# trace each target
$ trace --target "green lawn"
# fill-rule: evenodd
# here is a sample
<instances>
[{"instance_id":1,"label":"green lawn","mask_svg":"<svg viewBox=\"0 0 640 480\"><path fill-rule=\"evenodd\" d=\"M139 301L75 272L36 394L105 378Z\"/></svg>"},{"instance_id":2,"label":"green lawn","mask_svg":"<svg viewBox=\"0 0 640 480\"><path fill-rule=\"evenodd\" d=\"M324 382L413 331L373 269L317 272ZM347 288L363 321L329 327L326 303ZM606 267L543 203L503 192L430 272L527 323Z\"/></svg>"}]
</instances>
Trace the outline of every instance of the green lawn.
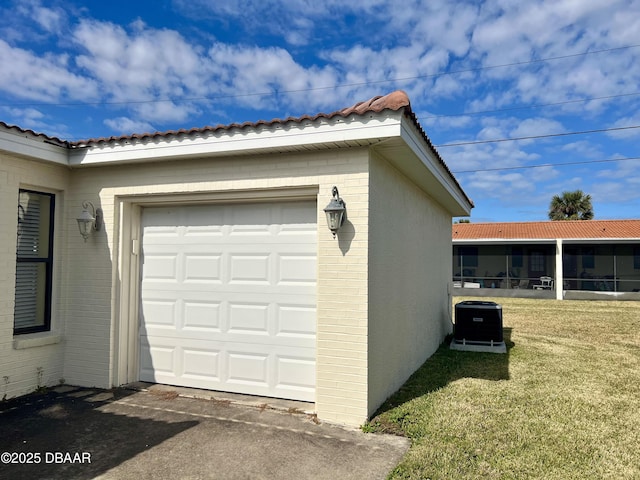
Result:
<instances>
[{"instance_id":1,"label":"green lawn","mask_svg":"<svg viewBox=\"0 0 640 480\"><path fill-rule=\"evenodd\" d=\"M451 351L445 343L380 410L364 428L368 431L391 432L412 438L412 448L389 477L396 479L640 479L640 302L566 301L502 298L489 300L502 304L508 354ZM469 299L456 297L454 303Z\"/></svg>"}]
</instances>

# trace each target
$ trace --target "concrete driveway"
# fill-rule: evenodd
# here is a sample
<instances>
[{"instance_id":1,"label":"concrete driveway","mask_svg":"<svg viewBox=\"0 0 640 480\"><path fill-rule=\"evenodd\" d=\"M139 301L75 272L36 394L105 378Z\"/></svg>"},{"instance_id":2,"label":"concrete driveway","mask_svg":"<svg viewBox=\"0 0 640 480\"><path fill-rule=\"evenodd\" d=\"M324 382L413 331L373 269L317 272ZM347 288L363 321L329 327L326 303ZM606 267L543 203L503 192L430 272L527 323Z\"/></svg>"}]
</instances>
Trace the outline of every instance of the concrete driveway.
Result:
<instances>
[{"instance_id":1,"label":"concrete driveway","mask_svg":"<svg viewBox=\"0 0 640 480\"><path fill-rule=\"evenodd\" d=\"M371 434L321 423L297 406L240 398L185 398L186 390L160 386L142 391L128 389L102 390L61 386L48 391L0 403L0 456L0 478L59 479L297 479L384 479L408 450L409 440L400 437Z\"/></svg>"}]
</instances>

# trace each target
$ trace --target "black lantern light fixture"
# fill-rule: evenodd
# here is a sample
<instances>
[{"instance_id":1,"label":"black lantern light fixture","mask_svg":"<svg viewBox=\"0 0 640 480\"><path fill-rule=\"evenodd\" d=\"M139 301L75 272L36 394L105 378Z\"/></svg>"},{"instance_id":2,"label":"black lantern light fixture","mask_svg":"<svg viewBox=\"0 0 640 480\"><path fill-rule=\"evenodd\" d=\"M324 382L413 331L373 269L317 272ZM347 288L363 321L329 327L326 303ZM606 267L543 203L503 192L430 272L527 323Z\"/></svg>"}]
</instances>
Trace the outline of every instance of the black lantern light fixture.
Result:
<instances>
[{"instance_id":1,"label":"black lantern light fixture","mask_svg":"<svg viewBox=\"0 0 640 480\"><path fill-rule=\"evenodd\" d=\"M327 220L328 226L332 233L334 238L335 238L338 231L346 219L346 206L344 201L339 196L338 188L335 185L332 189L333 198L324 210Z\"/></svg>"},{"instance_id":2,"label":"black lantern light fixture","mask_svg":"<svg viewBox=\"0 0 640 480\"><path fill-rule=\"evenodd\" d=\"M102 209L98 208L96 209L92 203L88 201L84 201L82 204L83 210L79 217L76 219L77 221L80 233L86 243L86 240L93 231L100 231L102 224ZM88 211L90 207L91 211Z\"/></svg>"}]
</instances>

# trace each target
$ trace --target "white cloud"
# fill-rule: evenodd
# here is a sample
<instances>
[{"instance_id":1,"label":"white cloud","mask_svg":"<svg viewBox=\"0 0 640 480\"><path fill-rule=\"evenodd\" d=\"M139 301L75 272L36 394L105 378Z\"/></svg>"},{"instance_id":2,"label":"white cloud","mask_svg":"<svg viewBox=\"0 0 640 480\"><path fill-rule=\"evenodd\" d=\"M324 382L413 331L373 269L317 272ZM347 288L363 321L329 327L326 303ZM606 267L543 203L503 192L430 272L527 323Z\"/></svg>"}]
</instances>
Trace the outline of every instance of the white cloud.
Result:
<instances>
[{"instance_id":1,"label":"white cloud","mask_svg":"<svg viewBox=\"0 0 640 480\"><path fill-rule=\"evenodd\" d=\"M202 73L197 46L190 44L176 31L150 29L135 23L135 29L130 35L121 27L110 23L83 21L75 31L73 38L87 52L77 56L77 63L89 71L105 85L105 89L114 96L116 100L121 100L118 94L136 94L144 96L152 92L158 95L175 93L185 87L192 91L203 88L203 82L197 78Z\"/></svg>"},{"instance_id":2,"label":"white cloud","mask_svg":"<svg viewBox=\"0 0 640 480\"><path fill-rule=\"evenodd\" d=\"M574 154L583 159L604 159L602 150L600 145L599 145L587 140L580 140L566 143L560 147L560 150L569 154Z\"/></svg>"},{"instance_id":3,"label":"white cloud","mask_svg":"<svg viewBox=\"0 0 640 480\"><path fill-rule=\"evenodd\" d=\"M33 19L46 31L52 33L60 33L64 24L64 13L62 10L42 7L38 7L33 10Z\"/></svg>"},{"instance_id":4,"label":"white cloud","mask_svg":"<svg viewBox=\"0 0 640 480\"><path fill-rule=\"evenodd\" d=\"M0 89L5 91L19 98L33 99L44 103L54 103L62 99L89 100L96 97L97 85L95 81L72 72L68 60L68 56L64 54L52 55L54 54L40 55L24 49L13 47L0 38L0 65L11 66L11 68L0 68Z\"/></svg>"},{"instance_id":5,"label":"white cloud","mask_svg":"<svg viewBox=\"0 0 640 480\"><path fill-rule=\"evenodd\" d=\"M16 125L24 129L30 129L37 133L42 133L49 136L57 137L63 139L67 139L71 136L68 127L57 118L53 117L44 113L40 109L32 108L0 107L0 113L2 120L11 125Z\"/></svg>"},{"instance_id":6,"label":"white cloud","mask_svg":"<svg viewBox=\"0 0 640 480\"><path fill-rule=\"evenodd\" d=\"M480 172L472 174L471 178L465 180L465 188L469 188L469 191L473 192L471 196L476 199L483 198L494 198L503 200L506 203L514 205L530 203L531 197L536 190L536 186L526 173L514 172Z\"/></svg>"},{"instance_id":7,"label":"white cloud","mask_svg":"<svg viewBox=\"0 0 640 480\"><path fill-rule=\"evenodd\" d=\"M61 33L66 22L66 13L62 8L55 6L43 6L41 1L37 0L23 0L17 2L15 7L16 13L29 19L41 28L48 33L57 34Z\"/></svg>"},{"instance_id":8,"label":"white cloud","mask_svg":"<svg viewBox=\"0 0 640 480\"><path fill-rule=\"evenodd\" d=\"M45 116L41 111L34 108L13 108L5 107L3 110L9 115L14 118L20 118L18 125L23 125L32 124L35 122L40 122Z\"/></svg>"},{"instance_id":9,"label":"white cloud","mask_svg":"<svg viewBox=\"0 0 640 480\"><path fill-rule=\"evenodd\" d=\"M126 117L116 117L118 118L107 119L103 121L110 129L121 134L129 135L131 132L146 133L154 133L156 130L150 123Z\"/></svg>"},{"instance_id":10,"label":"white cloud","mask_svg":"<svg viewBox=\"0 0 640 480\"><path fill-rule=\"evenodd\" d=\"M515 137L538 136L559 133L561 133L565 130L563 126L560 122L551 119L536 117L538 118L528 118L519 122L516 128L512 129L509 133L510 137Z\"/></svg>"},{"instance_id":11,"label":"white cloud","mask_svg":"<svg viewBox=\"0 0 640 480\"><path fill-rule=\"evenodd\" d=\"M75 59L77 63L99 81L103 92L109 102L130 102L129 107L137 113L142 121L184 121L199 109L188 103L176 104L169 100L207 96L207 80L210 75L196 46L190 44L176 31L149 29L141 22L134 23L131 34L119 26L105 22L82 21L74 33L74 40L86 50Z\"/></svg>"},{"instance_id":12,"label":"white cloud","mask_svg":"<svg viewBox=\"0 0 640 480\"><path fill-rule=\"evenodd\" d=\"M607 133L608 136L615 139L619 139L628 140L632 139L636 142L640 134L640 128L633 128L627 129L627 127L635 127L640 126L640 113L619 119L613 123L612 128L625 128L622 130L612 131Z\"/></svg>"},{"instance_id":13,"label":"white cloud","mask_svg":"<svg viewBox=\"0 0 640 480\"><path fill-rule=\"evenodd\" d=\"M217 42L209 51L208 55L213 76L221 93L235 97L234 101L248 107L265 106L277 108L277 102L285 103L292 108L309 108L322 108L332 104L332 100L323 89L336 84L335 70L329 66L322 68L313 66L305 68L294 60L287 50L275 47L267 48L234 46ZM279 96L270 95L275 91ZM257 94L268 94L263 96Z\"/></svg>"},{"instance_id":14,"label":"white cloud","mask_svg":"<svg viewBox=\"0 0 640 480\"><path fill-rule=\"evenodd\" d=\"M434 115L426 112L416 114L421 125L426 128L434 127L440 131L453 130L459 130L474 124L475 119L471 116L459 115L453 115L449 116L445 115Z\"/></svg>"},{"instance_id":15,"label":"white cloud","mask_svg":"<svg viewBox=\"0 0 640 480\"><path fill-rule=\"evenodd\" d=\"M607 165L611 166L595 174L599 181L594 182L593 191L602 202L623 204L636 199L640 199L640 160L624 160Z\"/></svg>"},{"instance_id":16,"label":"white cloud","mask_svg":"<svg viewBox=\"0 0 640 480\"><path fill-rule=\"evenodd\" d=\"M620 181L599 182L593 185L590 191L593 198L599 202L610 204L629 204L630 201L640 199L640 191L637 187L640 180L640 176L636 175L623 183L624 187L622 189Z\"/></svg>"}]
</instances>

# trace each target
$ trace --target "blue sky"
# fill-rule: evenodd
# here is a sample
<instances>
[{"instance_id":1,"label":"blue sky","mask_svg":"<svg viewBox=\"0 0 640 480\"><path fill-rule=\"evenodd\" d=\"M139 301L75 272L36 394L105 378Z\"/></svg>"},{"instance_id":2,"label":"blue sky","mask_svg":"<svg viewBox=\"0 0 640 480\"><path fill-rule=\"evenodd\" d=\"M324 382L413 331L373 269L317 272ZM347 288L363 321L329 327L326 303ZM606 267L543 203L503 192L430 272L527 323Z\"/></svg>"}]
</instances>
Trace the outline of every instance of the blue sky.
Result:
<instances>
[{"instance_id":1,"label":"blue sky","mask_svg":"<svg viewBox=\"0 0 640 480\"><path fill-rule=\"evenodd\" d=\"M471 222L545 220L552 195L579 188L592 196L596 219L640 218L640 150L640 0L532 0L528 1L374 0L314 0L175 0L90 2L23 0L8 0L0 5L0 121L70 140L271 119L333 111L397 89L406 90L419 121L475 205Z\"/></svg>"}]
</instances>

